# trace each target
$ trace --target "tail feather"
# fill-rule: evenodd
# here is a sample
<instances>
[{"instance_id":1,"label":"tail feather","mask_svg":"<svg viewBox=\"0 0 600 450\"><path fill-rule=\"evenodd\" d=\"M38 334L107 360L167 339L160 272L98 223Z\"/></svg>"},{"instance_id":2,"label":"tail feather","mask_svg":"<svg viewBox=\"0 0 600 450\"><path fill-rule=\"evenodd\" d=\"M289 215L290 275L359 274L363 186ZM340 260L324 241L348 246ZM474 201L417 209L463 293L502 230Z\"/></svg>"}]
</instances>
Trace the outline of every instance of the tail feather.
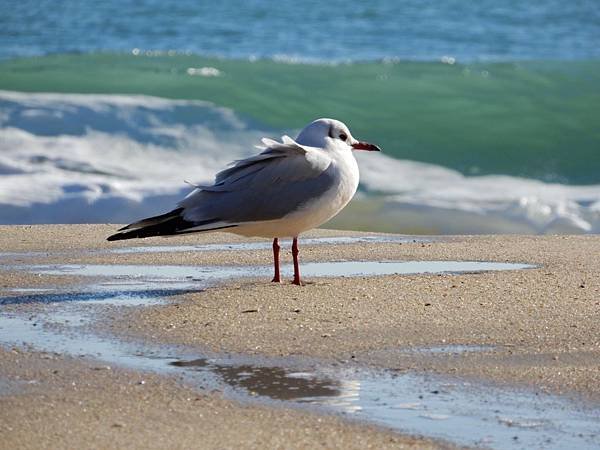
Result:
<instances>
[{"instance_id":1,"label":"tail feather","mask_svg":"<svg viewBox=\"0 0 600 450\"><path fill-rule=\"evenodd\" d=\"M178 215L183 211L183 208L178 208L164 214L143 219L125 226L119 229L118 231L124 231L124 230L141 228L152 225L155 225L163 222L172 219Z\"/></svg>"},{"instance_id":2,"label":"tail feather","mask_svg":"<svg viewBox=\"0 0 600 450\"><path fill-rule=\"evenodd\" d=\"M193 232L202 231L208 231L217 229L228 228L235 225L221 226L224 224L218 219L211 219L195 222L189 221L183 218L181 214L184 208L178 208L170 212L162 215L144 219L126 226L118 230L119 232L108 237L108 241L122 240L136 238L143 238L157 236L163 236ZM210 228L210 224L216 224L214 228Z\"/></svg>"}]
</instances>

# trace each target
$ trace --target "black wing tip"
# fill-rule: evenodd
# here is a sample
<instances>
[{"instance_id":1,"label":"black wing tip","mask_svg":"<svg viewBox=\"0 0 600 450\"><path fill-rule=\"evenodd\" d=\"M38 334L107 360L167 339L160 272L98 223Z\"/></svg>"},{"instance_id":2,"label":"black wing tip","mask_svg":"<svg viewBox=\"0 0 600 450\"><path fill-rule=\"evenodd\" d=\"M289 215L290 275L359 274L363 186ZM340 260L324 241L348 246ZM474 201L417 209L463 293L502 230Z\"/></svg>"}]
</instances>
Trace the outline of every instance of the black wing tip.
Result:
<instances>
[{"instance_id":1,"label":"black wing tip","mask_svg":"<svg viewBox=\"0 0 600 450\"><path fill-rule=\"evenodd\" d=\"M188 234L193 233L208 232L221 230L238 227L238 224L232 224L207 229L187 231L184 227L183 229L163 228L156 226L154 226L127 231L114 234L106 238L107 241L127 240L128 239L162 236L167 236Z\"/></svg>"},{"instance_id":2,"label":"black wing tip","mask_svg":"<svg viewBox=\"0 0 600 450\"><path fill-rule=\"evenodd\" d=\"M118 232L108 237L106 241L111 241L154 236L164 234L171 234L166 231L170 229L174 232L174 222L180 224L188 222L181 218L181 214L184 209L183 207L179 207L164 214L143 219L125 226L117 230Z\"/></svg>"}]
</instances>

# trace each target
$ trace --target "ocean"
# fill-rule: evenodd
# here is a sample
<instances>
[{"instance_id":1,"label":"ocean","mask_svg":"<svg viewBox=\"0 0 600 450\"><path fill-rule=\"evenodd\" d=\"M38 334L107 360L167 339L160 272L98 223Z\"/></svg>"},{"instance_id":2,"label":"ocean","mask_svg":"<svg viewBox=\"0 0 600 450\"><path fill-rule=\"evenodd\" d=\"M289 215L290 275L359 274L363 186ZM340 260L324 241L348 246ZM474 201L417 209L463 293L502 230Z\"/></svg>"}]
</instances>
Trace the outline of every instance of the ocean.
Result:
<instances>
[{"instance_id":1,"label":"ocean","mask_svg":"<svg viewBox=\"0 0 600 450\"><path fill-rule=\"evenodd\" d=\"M600 9L595 1L541 1L530 4L514 1L375 1L369 2L227 1L215 4L184 0L174 3L152 1L26 1L0 3L0 224L126 222L168 210L192 188L187 183L208 183L225 164L253 153L262 136L293 135L315 117L334 117L347 123L356 137L377 143L385 151L380 155L359 155L361 184L354 202L328 226L343 228L426 234L529 233L600 233Z\"/></svg>"}]
</instances>

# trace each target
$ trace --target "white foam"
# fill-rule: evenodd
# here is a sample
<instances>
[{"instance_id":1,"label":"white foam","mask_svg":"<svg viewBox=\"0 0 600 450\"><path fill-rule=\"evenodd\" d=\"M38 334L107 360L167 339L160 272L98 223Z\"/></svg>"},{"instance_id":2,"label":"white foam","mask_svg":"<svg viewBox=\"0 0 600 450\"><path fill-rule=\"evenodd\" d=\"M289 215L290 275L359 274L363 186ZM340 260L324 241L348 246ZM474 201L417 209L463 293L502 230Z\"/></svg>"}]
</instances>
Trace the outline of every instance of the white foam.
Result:
<instances>
[{"instance_id":1,"label":"white foam","mask_svg":"<svg viewBox=\"0 0 600 450\"><path fill-rule=\"evenodd\" d=\"M497 175L467 177L453 170L429 164L393 159L382 154L370 155L357 154L361 170L361 182L368 191L380 193L385 200L380 209L380 214L387 216L414 216L415 212L422 216L423 224L438 233L461 232L581 233L600 232L600 185L582 186L572 186L516 177ZM415 218L410 217L411 227Z\"/></svg>"},{"instance_id":2,"label":"white foam","mask_svg":"<svg viewBox=\"0 0 600 450\"><path fill-rule=\"evenodd\" d=\"M254 153L253 145L264 136L278 138L280 131L260 131L231 110L200 101L170 100L146 96L0 92L0 223L127 222L172 208L190 189L183 180L201 184L211 182L215 173L231 161ZM507 176L487 176L467 177L453 170L435 165L394 159L382 154L363 154L357 151L361 173L362 192L354 203L333 225L352 228L361 227L384 231L434 233L600 233L600 186L569 186ZM360 202L368 202L368 222L365 215Z\"/></svg>"},{"instance_id":3,"label":"white foam","mask_svg":"<svg viewBox=\"0 0 600 450\"><path fill-rule=\"evenodd\" d=\"M252 130L230 110L202 102L161 99L145 96L58 94L31 94L0 91L0 133L0 223L37 223L115 221L134 220L138 214L153 214L172 207L190 188L184 180L205 184L211 182L215 172L234 159L246 156L254 151L249 143L256 142L263 133Z\"/></svg>"}]
</instances>

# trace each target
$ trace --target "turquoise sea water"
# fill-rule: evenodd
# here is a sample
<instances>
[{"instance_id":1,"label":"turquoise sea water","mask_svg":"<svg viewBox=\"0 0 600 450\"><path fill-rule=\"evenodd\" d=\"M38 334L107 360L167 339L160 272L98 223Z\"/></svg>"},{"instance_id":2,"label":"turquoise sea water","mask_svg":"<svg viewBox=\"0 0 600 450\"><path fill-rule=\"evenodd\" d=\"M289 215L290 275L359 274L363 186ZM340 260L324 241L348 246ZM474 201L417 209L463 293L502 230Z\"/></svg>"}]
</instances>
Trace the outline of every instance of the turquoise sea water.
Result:
<instances>
[{"instance_id":1,"label":"turquoise sea water","mask_svg":"<svg viewBox=\"0 0 600 450\"><path fill-rule=\"evenodd\" d=\"M600 184L600 61L532 61L492 63L450 64L439 62L375 62L332 65L318 64L294 64L264 60L257 61L216 59L193 56L92 54L37 57L0 63L0 89L33 92L144 94L167 98L207 100L229 108L258 124L277 130L298 129L316 117L327 116L343 118L357 136L377 142L391 157L439 164L467 174L506 174L574 184ZM189 68L214 67L220 76L190 76Z\"/></svg>"},{"instance_id":2,"label":"turquoise sea water","mask_svg":"<svg viewBox=\"0 0 600 450\"><path fill-rule=\"evenodd\" d=\"M0 222L64 221L66 205L80 204L79 215L69 210L68 221L130 220L137 214L155 213L186 191L180 180L205 181L225 162L249 154L262 135L292 134L316 117L331 116L347 122L356 136L380 144L386 155L361 161L361 196L335 226L422 232L598 232L600 225L600 9L594 1L561 2L549 0L528 4L514 1L446 2L401 1L348 2L236 1L206 4L185 0L171 4L151 0L90 3L70 1L25 1L0 4L0 165ZM197 168L181 174L174 161ZM143 173L128 172L135 165L146 167ZM169 183L152 183L151 175ZM115 162L106 163L107 151Z\"/></svg>"},{"instance_id":3,"label":"turquoise sea water","mask_svg":"<svg viewBox=\"0 0 600 450\"><path fill-rule=\"evenodd\" d=\"M533 2L513 0L481 0L470 2L459 0L376 0L353 2L338 0L229 0L218 2L187 0L168 2L157 0L107 0L100 2L73 0L3 0L0 4L0 57L16 57L57 53L88 53L94 51L169 50L188 51L195 54L239 58L275 56L323 61L360 61L393 58L416 60L436 60L447 54L461 61L486 60L565 60L598 58L600 54L600 11L597 0L540 0Z\"/></svg>"}]
</instances>

